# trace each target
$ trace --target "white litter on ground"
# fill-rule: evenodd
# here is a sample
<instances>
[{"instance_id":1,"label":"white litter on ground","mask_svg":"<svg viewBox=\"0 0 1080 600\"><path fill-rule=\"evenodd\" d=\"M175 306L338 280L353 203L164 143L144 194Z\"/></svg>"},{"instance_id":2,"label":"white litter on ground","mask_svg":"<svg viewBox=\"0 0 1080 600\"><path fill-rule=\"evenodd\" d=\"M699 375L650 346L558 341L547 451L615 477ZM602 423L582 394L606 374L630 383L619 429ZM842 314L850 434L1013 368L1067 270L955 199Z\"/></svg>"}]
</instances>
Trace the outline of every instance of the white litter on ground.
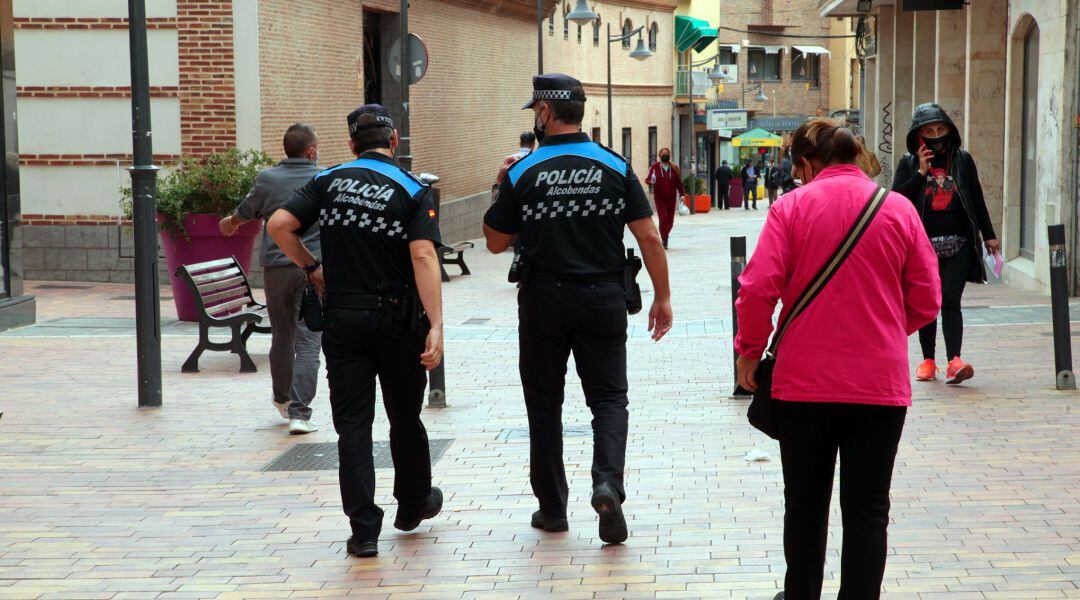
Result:
<instances>
[{"instance_id":1,"label":"white litter on ground","mask_svg":"<svg viewBox=\"0 0 1080 600\"><path fill-rule=\"evenodd\" d=\"M749 462L767 462L771 460L771 455L768 453L757 448L753 448L745 455L744 459Z\"/></svg>"}]
</instances>

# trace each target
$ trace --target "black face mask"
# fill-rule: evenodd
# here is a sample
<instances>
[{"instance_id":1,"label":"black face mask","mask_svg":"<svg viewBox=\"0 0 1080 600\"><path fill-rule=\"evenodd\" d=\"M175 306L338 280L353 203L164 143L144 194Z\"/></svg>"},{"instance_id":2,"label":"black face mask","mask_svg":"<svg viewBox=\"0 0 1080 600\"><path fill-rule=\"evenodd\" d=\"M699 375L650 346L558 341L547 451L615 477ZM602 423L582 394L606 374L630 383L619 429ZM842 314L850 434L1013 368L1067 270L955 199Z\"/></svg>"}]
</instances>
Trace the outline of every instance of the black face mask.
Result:
<instances>
[{"instance_id":1,"label":"black face mask","mask_svg":"<svg viewBox=\"0 0 1080 600\"><path fill-rule=\"evenodd\" d=\"M929 150L936 156L947 154L950 148L951 142L951 136L946 135L935 138L923 138L923 141Z\"/></svg>"},{"instance_id":2,"label":"black face mask","mask_svg":"<svg viewBox=\"0 0 1080 600\"><path fill-rule=\"evenodd\" d=\"M660 160L665 163L668 163L670 160L670 156L665 155L661 155L663 156L660 156Z\"/></svg>"},{"instance_id":3,"label":"black face mask","mask_svg":"<svg viewBox=\"0 0 1080 600\"><path fill-rule=\"evenodd\" d=\"M542 124L540 120L539 116L537 116L534 122L533 132L536 138L537 144L541 143L544 139L546 135L545 133L546 125Z\"/></svg>"}]
</instances>

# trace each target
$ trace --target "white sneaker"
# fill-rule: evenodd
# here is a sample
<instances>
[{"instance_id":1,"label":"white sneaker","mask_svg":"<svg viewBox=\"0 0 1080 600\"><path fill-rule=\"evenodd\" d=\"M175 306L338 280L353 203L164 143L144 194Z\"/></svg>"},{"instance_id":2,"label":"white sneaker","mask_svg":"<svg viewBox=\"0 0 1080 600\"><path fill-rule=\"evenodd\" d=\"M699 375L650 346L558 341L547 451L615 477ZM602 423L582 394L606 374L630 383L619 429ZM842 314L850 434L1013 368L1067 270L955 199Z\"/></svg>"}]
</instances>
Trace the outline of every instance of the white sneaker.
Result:
<instances>
[{"instance_id":1,"label":"white sneaker","mask_svg":"<svg viewBox=\"0 0 1080 600\"><path fill-rule=\"evenodd\" d=\"M283 419L290 419L288 410L289 404L288 402L284 403L279 403L272 399L272 403L279 413Z\"/></svg>"},{"instance_id":2,"label":"white sneaker","mask_svg":"<svg viewBox=\"0 0 1080 600\"><path fill-rule=\"evenodd\" d=\"M318 430L317 424L313 420L290 419L289 424L289 434L305 434L314 432Z\"/></svg>"}]
</instances>

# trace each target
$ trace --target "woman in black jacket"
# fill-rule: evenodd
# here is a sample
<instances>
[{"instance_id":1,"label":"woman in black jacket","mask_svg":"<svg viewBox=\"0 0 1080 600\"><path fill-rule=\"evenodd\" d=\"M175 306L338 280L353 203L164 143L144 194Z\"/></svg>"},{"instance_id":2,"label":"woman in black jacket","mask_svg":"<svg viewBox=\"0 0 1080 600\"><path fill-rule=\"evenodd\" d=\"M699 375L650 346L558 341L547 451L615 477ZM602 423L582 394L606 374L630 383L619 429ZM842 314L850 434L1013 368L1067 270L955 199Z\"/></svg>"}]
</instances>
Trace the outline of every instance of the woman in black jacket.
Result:
<instances>
[{"instance_id":1,"label":"woman in black jacket","mask_svg":"<svg viewBox=\"0 0 1080 600\"><path fill-rule=\"evenodd\" d=\"M960 358L963 334L961 300L966 282L986 283L986 273L979 248L984 244L989 252L998 251L999 245L985 202L974 161L968 152L962 150L960 133L945 111L938 104L928 103L915 108L906 141L908 151L898 164L892 188L910 199L915 205L938 256L942 291L941 317L948 361L947 384L957 384L974 376L974 368ZM918 381L936 380L935 349L937 326L936 320L919 331L924 360L916 370Z\"/></svg>"}]
</instances>

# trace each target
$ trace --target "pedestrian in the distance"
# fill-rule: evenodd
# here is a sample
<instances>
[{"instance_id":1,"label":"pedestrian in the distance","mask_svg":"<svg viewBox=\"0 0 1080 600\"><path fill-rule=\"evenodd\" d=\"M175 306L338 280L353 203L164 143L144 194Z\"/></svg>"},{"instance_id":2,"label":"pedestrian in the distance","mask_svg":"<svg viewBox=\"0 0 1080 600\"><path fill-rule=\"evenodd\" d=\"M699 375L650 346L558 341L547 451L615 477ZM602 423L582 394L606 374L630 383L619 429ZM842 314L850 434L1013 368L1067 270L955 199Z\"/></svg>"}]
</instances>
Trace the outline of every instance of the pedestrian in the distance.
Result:
<instances>
[{"instance_id":1,"label":"pedestrian in the distance","mask_svg":"<svg viewBox=\"0 0 1080 600\"><path fill-rule=\"evenodd\" d=\"M658 161L651 165L646 181L653 196L659 220L659 229L664 249L668 248L669 237L672 229L678 200L686 195L679 168L672 162L670 148L660 148Z\"/></svg>"},{"instance_id":2,"label":"pedestrian in the distance","mask_svg":"<svg viewBox=\"0 0 1080 600\"><path fill-rule=\"evenodd\" d=\"M766 161L764 172L765 181L764 182L768 197L768 203L770 207L777 198L781 175L779 167L778 167L770 161Z\"/></svg>"},{"instance_id":3,"label":"pedestrian in the distance","mask_svg":"<svg viewBox=\"0 0 1080 600\"><path fill-rule=\"evenodd\" d=\"M743 209L750 210L749 197L753 195L753 209L757 211L757 201L758 197L757 188L757 179L758 173L753 164L751 159L747 158L740 172L740 176L743 184Z\"/></svg>"},{"instance_id":4,"label":"pedestrian in the distance","mask_svg":"<svg viewBox=\"0 0 1080 600\"><path fill-rule=\"evenodd\" d=\"M962 147L959 131L946 112L937 104L927 103L915 108L906 141L908 152L899 162L893 182L893 189L909 198L916 208L937 255L942 289L941 323L945 341L947 361L946 380L948 384L958 384L974 376L974 368L961 358L963 334L962 296L967 282L984 283L988 280L981 252L983 245L991 255L1000 249L985 201L974 160ZM936 353L937 323L936 319L918 332L924 360L915 370L918 381L932 381L937 377Z\"/></svg>"},{"instance_id":5,"label":"pedestrian in the distance","mask_svg":"<svg viewBox=\"0 0 1080 600\"><path fill-rule=\"evenodd\" d=\"M519 150L505 158L497 176L496 182L493 186L493 197L504 177L507 170L515 163L532 152L535 147L536 141L536 136L532 131L527 131L520 134L519 139Z\"/></svg>"},{"instance_id":6,"label":"pedestrian in the distance","mask_svg":"<svg viewBox=\"0 0 1080 600\"><path fill-rule=\"evenodd\" d=\"M317 431L318 427L312 417L311 403L316 393L320 361L321 333L309 330L305 324L298 321L300 302L307 280L305 273L288 258L268 234L264 225L259 258L264 270L264 288L272 335L269 356L273 395L272 402L282 418L289 420L288 430L292 434L304 434ZM273 167L264 170L256 176L252 189L233 214L219 221L219 228L224 236L233 236L241 224L256 219L266 220L318 172L318 141L316 133L311 126L298 122L287 129L283 142L286 158ZM317 258L321 256L318 224L314 224L302 236L303 245Z\"/></svg>"},{"instance_id":7,"label":"pedestrian in the distance","mask_svg":"<svg viewBox=\"0 0 1080 600\"><path fill-rule=\"evenodd\" d=\"M384 511L376 504L372 433L378 379L389 424L389 442L394 468L394 496L399 504L393 527L408 532L439 513L444 499L440 489L432 486L429 440L421 418L426 380L425 372L441 364L443 351L441 277L437 248L441 239L430 187L396 164L394 154L400 139L387 110L379 104L367 104L348 114L349 147L357 159L320 172L271 217L266 229L294 264L302 267L325 300L324 348L334 424L338 434L339 478L343 508L353 532L346 545L347 553L360 557L377 556ZM301 244L297 233L319 221L324 265Z\"/></svg>"},{"instance_id":8,"label":"pedestrian in the distance","mask_svg":"<svg viewBox=\"0 0 1080 600\"><path fill-rule=\"evenodd\" d=\"M738 332L735 342L739 385L756 391L755 373L772 331L774 307L782 300L781 323L805 293L810 300L785 330L776 349L771 395L781 453L785 497L784 550L787 568L781 600L818 600L821 595L834 471L840 453L840 498L843 527L839 600L874 600L879 598L888 549L889 497L894 462L911 396L907 337L934 318L941 304L936 258L914 207L902 195L883 191L854 164L862 148L851 131L834 120L816 118L801 125L792 138L794 173L805 185L780 197L770 210L758 243L742 276L737 306ZM837 250L857 221L869 223L846 255ZM809 291L808 285L837 255L842 262L823 284ZM876 214L870 208L884 197Z\"/></svg>"},{"instance_id":9,"label":"pedestrian in the distance","mask_svg":"<svg viewBox=\"0 0 1080 600\"><path fill-rule=\"evenodd\" d=\"M722 160L721 166L717 170L714 175L717 199L712 205L723 210L730 210L730 181L733 175L727 160Z\"/></svg>"},{"instance_id":10,"label":"pedestrian in the distance","mask_svg":"<svg viewBox=\"0 0 1080 600\"><path fill-rule=\"evenodd\" d=\"M780 181L782 193L787 193L796 188L792 172L793 171L790 156L790 149L786 147L783 151L783 155L780 164L780 170L781 174Z\"/></svg>"}]
</instances>

